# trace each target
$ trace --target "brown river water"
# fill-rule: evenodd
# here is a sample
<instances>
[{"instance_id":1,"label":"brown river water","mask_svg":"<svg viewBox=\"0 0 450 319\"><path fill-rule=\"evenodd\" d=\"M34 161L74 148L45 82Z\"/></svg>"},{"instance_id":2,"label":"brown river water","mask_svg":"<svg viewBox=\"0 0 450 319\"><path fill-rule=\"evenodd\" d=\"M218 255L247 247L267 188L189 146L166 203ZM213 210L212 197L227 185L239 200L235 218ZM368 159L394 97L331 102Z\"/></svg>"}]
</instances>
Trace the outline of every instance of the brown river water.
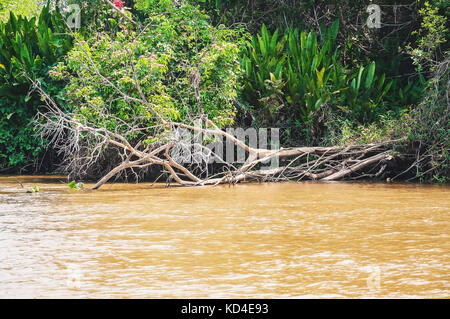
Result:
<instances>
[{"instance_id":1,"label":"brown river water","mask_svg":"<svg viewBox=\"0 0 450 319\"><path fill-rule=\"evenodd\" d=\"M162 185L140 184L108 184L98 191L71 191L63 177L0 177L0 298L271 298L423 298L450 298L450 187L400 184L326 183L243 184L230 187L166 188ZM26 193L38 184L41 193Z\"/></svg>"}]
</instances>

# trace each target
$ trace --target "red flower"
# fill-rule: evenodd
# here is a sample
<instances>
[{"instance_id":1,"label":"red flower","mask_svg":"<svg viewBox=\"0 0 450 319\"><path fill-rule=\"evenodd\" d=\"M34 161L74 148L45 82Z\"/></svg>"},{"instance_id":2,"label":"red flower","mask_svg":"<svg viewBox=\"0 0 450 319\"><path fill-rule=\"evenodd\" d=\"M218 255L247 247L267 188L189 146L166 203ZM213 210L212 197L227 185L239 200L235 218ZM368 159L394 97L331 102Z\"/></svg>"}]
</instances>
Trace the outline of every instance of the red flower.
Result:
<instances>
[{"instance_id":1,"label":"red flower","mask_svg":"<svg viewBox=\"0 0 450 319\"><path fill-rule=\"evenodd\" d=\"M114 4L118 9L122 9L124 6L124 1L120 0L114 0Z\"/></svg>"}]
</instances>

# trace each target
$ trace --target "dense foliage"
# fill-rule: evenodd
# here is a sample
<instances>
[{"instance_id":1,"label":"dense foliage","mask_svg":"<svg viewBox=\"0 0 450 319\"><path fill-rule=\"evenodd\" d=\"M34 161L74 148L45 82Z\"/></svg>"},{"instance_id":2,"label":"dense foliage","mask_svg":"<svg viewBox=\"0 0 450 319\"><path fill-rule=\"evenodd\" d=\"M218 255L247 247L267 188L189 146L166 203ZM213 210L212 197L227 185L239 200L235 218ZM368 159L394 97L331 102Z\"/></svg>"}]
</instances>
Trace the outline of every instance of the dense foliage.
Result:
<instances>
[{"instance_id":1,"label":"dense foliage","mask_svg":"<svg viewBox=\"0 0 450 319\"><path fill-rule=\"evenodd\" d=\"M38 79L42 85L52 94L59 95L61 87L57 84L51 81L47 73L51 66L57 62L71 47L70 37L61 34L65 31L65 24L62 17L58 12L50 13L48 6L41 11L40 16L30 18L17 16L11 11L8 22L0 25L0 159L0 168L9 167L14 167L32 162L39 153L44 149L45 141L41 140L30 123L35 116L38 106L42 103L39 96L30 91L30 83L29 78Z\"/></svg>"},{"instance_id":2,"label":"dense foliage","mask_svg":"<svg viewBox=\"0 0 450 319\"><path fill-rule=\"evenodd\" d=\"M35 16L39 11L39 7L36 0L2 0L0 3L0 21L7 21L10 16L10 12L12 11L16 14L25 16L30 17Z\"/></svg>"},{"instance_id":3,"label":"dense foliage","mask_svg":"<svg viewBox=\"0 0 450 319\"><path fill-rule=\"evenodd\" d=\"M128 120L130 113L140 116L143 125L151 126L155 118L145 106L120 99L120 94L111 85L137 99L142 93L161 115L174 120L186 119L192 114L197 114L200 108L220 125L232 124L235 116L233 101L237 95L237 81L240 74L239 55L238 46L232 41L237 39L237 32L224 28L214 28L208 24L207 16L189 5L177 10L169 1L152 4L142 1L137 8L148 16L145 22L148 26L145 30L139 33L133 30L131 25L123 25L123 29L114 27L125 22L119 19L108 19L113 28L105 27L104 32L89 36L77 35L73 50L68 53L65 63L59 63L50 73L55 80L66 80L67 102L73 110L90 122L97 122L98 109L108 110L111 117L105 119L107 128L122 133L127 132L127 125L120 126ZM102 75L106 75L112 84L106 86ZM197 80L198 86L192 84Z\"/></svg>"},{"instance_id":4,"label":"dense foliage","mask_svg":"<svg viewBox=\"0 0 450 319\"><path fill-rule=\"evenodd\" d=\"M385 81L385 74L376 76L376 62L371 62L365 66L361 65L357 68L347 69L341 62L341 53L336 43L336 39L338 32L338 22L336 21L331 28L322 30L323 37L319 39L313 30L309 32L294 30L288 30L282 38L278 40L278 29L272 36L263 25L261 34L254 38L248 46L247 51L244 55L243 62L246 72L244 92L251 105L256 106L256 112L274 124L273 119L275 115L282 116L284 122L288 114L295 115L301 126L314 120L314 115L323 105L328 104L345 112L352 118L362 121L373 121L375 109L386 108L383 104L383 99L393 83Z\"/></svg>"}]
</instances>

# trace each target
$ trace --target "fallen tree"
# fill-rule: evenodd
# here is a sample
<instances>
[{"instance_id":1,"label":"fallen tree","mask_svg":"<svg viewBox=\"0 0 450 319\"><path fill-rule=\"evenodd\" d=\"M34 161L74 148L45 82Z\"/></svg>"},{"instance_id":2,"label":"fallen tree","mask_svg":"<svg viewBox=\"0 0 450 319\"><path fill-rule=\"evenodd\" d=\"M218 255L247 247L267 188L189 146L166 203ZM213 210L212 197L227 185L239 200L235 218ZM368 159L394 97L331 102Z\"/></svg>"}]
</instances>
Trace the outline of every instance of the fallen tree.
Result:
<instances>
[{"instance_id":1,"label":"fallen tree","mask_svg":"<svg viewBox=\"0 0 450 319\"><path fill-rule=\"evenodd\" d=\"M65 160L64 167L69 174L80 175L80 171L86 170L99 159L104 149L111 146L121 155L122 161L99 180L92 189L97 189L114 177L127 170L131 170L139 178L135 170L145 169L151 166L161 166L171 179L182 186L202 186L206 185L231 184L244 181L276 181L304 180L333 181L352 178L371 177L379 177L394 158L393 146L398 140L375 144L357 145L342 147L301 147L273 149L254 148L216 125L203 114L200 118L204 125L200 126L176 122L163 118L146 99L144 95L137 99L120 92L124 99L145 105L159 121L152 127L130 126L130 130L145 132L146 139L151 139L156 142L146 143L141 140L134 144L119 133L109 130L105 127L97 126L79 115L64 111L56 103L41 87L38 81L32 81L35 89L41 94L46 103L46 112L40 112L37 123L43 136L51 137L51 144ZM220 136L246 152L248 158L239 168L233 163L221 162L227 169L217 174L205 174L208 164L216 155L201 142L187 145L179 135L180 128L207 136ZM177 148L196 150L195 155L201 159L187 165L178 158L174 158L170 152ZM259 169L262 163L275 159L283 165L267 169ZM115 88L114 84L104 77L105 85ZM139 91L139 84L136 79L136 86Z\"/></svg>"},{"instance_id":2,"label":"fallen tree","mask_svg":"<svg viewBox=\"0 0 450 319\"><path fill-rule=\"evenodd\" d=\"M73 34L75 45L69 56L75 66L70 72L58 66L52 71L58 77L70 76L69 89L74 108L65 109L43 89L39 80L28 78L47 105L39 112L35 122L42 136L48 139L53 147L63 159L62 169L72 177L88 177L93 167L112 152L120 159L98 181L92 189L98 189L112 178L131 172L138 180L142 171L154 166L160 167L168 179L184 186L195 186L229 184L245 181L270 181L309 180L332 181L365 177L382 177L389 164L394 158L394 146L399 140L373 144L338 147L310 147L278 148L257 147L236 136L225 129L228 119L230 102L234 95L238 77L235 73L237 47L227 40L229 36L226 31L194 22L190 27L183 24L172 26L179 28L178 37L169 39L179 51L190 45L194 46L195 56L190 51L172 64L162 65L167 56L176 56L169 44L163 47L162 60L151 51L147 52L139 40L153 41L155 34L145 34L157 26L158 20L153 15L147 25L140 26L110 1L104 1L124 17L124 30L136 28L137 32L120 35L131 39L127 42L98 33L90 42ZM233 145L245 153L245 160L242 164L227 160L207 146L210 141L219 139L224 143ZM168 97L159 91L169 81L177 89L187 84L189 88L177 93L185 113L183 117L175 116ZM108 105L121 103L127 107L128 114L118 116L108 109ZM190 42L177 42L183 32L192 32L194 36L188 36ZM221 77L211 75L217 63L224 69ZM202 135L200 140L184 140L185 134ZM219 105L218 109L208 110L205 99ZM97 56L95 49L107 47L106 56ZM209 169L212 160L220 164L221 171ZM163 14L176 16L172 23L180 23L174 11ZM106 91L109 95L103 100L97 97ZM191 14L193 19L199 19L196 14L186 10L185 14ZM277 163L268 168L263 168L267 162ZM206 37L200 45L199 35ZM108 74L103 74L102 69L108 70ZM186 92L193 97L185 98ZM191 160L186 161L185 152ZM107 64L114 59L116 64ZM203 83L212 83L209 87Z\"/></svg>"}]
</instances>

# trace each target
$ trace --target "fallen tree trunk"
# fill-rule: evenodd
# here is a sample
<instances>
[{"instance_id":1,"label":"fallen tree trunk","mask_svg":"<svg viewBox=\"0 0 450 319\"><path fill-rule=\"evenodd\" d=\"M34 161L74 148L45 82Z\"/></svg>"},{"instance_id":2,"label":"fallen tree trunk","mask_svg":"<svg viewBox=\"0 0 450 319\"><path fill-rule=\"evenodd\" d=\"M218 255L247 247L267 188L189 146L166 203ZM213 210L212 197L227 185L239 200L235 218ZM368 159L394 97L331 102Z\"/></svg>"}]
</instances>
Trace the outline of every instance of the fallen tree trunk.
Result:
<instances>
[{"instance_id":1,"label":"fallen tree trunk","mask_svg":"<svg viewBox=\"0 0 450 319\"><path fill-rule=\"evenodd\" d=\"M372 164L376 163L380 163L387 160L392 159L392 156L389 155L389 152L384 152L380 154L378 154L363 160L358 163L353 165L348 168L343 169L335 173L321 179L323 181L331 181L340 179L354 172L356 172Z\"/></svg>"},{"instance_id":2,"label":"fallen tree trunk","mask_svg":"<svg viewBox=\"0 0 450 319\"><path fill-rule=\"evenodd\" d=\"M137 160L133 161L125 161L105 175L92 189L98 189L110 179L116 175L121 171L131 167L145 167L145 165L160 165L164 167L174 181L183 186L200 186L224 184L233 184L245 181L268 181L279 182L277 181L304 180L335 181L343 179L357 174L364 169L370 170L393 159L391 151L383 148L381 152L371 156L353 160L355 156L364 156L370 149L373 153L374 145L366 145L353 148L339 148L335 147L327 148L322 147L314 148L314 147L291 149L287 152L280 150L280 154L285 158L297 157L300 155L313 155L326 154L326 150L331 153L325 157L319 157L314 161L309 163L305 162L301 163L296 166L290 166L295 162L295 158L285 166L269 169L261 169L253 170L252 167L267 159L278 155L275 153L259 160L250 161L241 169L230 170L219 177L209 178L200 178L194 174L186 167L176 162L170 157L169 152L170 147L164 146L164 159L156 158L153 156L143 156ZM376 149L380 149L383 144L379 144ZM154 156L159 153L153 152Z\"/></svg>"},{"instance_id":3,"label":"fallen tree trunk","mask_svg":"<svg viewBox=\"0 0 450 319\"><path fill-rule=\"evenodd\" d=\"M210 135L220 136L245 151L248 156L247 161L240 167L236 167L234 163L224 163L227 170L214 176L202 174L207 166L211 156L201 143L187 147L197 147L203 150L198 154L201 158L200 164L192 165L186 165L173 158L170 151L183 144L180 139L174 138L166 142L159 141L149 144L145 149L141 149L143 142L138 142L135 147L123 136L104 127L95 127L85 120L81 122L78 116L62 112L53 100L41 88L38 82L33 82L36 89L40 91L48 106L48 112L40 114L42 121L38 122L45 134L56 136L53 140L54 146L69 160L67 168L72 169L78 165L77 169L88 167L100 156L101 150L108 146L113 146L123 152L124 158L122 162L107 173L94 185L93 189L98 189L112 178L129 169L143 169L152 166L161 166L171 179L180 185L187 186L196 186L228 184L254 180L261 181L293 181L307 180L334 181L357 176L363 170L368 172L372 171L393 159L392 152L392 144L399 141L391 141L383 143L342 147L308 147L282 148L278 150L253 148L226 131L220 129L210 120L205 121L206 127L199 127L181 123L176 123L163 120L161 124L165 130L174 133L177 127ZM82 156L78 154L81 134L88 134L91 150ZM263 163L274 159L282 165L268 169L259 168ZM203 168L200 173L196 172L199 168ZM62 134L64 130L71 134Z\"/></svg>"}]
</instances>

